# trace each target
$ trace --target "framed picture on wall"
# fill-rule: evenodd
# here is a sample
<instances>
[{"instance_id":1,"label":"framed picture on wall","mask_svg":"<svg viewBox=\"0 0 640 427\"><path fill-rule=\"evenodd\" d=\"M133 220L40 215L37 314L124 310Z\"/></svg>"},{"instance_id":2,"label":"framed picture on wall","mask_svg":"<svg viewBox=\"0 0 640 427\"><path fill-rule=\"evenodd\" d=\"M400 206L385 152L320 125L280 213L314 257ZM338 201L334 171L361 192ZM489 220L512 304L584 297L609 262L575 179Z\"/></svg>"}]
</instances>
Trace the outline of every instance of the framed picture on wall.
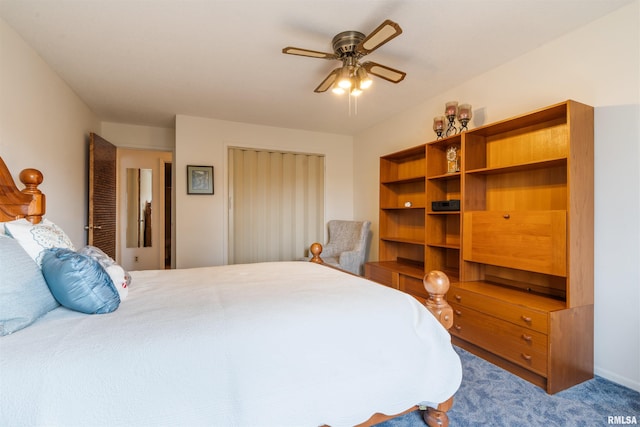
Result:
<instances>
[{"instance_id":1,"label":"framed picture on wall","mask_svg":"<svg viewBox=\"0 0 640 427\"><path fill-rule=\"evenodd\" d=\"M187 165L187 194L203 194L210 195L214 194L213 166L203 166Z\"/></svg>"}]
</instances>

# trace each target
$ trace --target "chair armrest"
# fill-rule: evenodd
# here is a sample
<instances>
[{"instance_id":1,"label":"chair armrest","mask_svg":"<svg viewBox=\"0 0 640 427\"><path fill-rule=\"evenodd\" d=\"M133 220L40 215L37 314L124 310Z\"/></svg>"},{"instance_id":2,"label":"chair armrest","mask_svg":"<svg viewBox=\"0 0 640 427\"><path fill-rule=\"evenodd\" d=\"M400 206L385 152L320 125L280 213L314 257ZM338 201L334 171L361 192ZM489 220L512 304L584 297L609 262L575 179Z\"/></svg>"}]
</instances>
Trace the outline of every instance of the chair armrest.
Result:
<instances>
[{"instance_id":1,"label":"chair armrest","mask_svg":"<svg viewBox=\"0 0 640 427\"><path fill-rule=\"evenodd\" d=\"M339 263L342 268L346 270L350 271L355 274L360 274L361 260L362 255L361 251L345 251L340 253L339 258Z\"/></svg>"}]
</instances>

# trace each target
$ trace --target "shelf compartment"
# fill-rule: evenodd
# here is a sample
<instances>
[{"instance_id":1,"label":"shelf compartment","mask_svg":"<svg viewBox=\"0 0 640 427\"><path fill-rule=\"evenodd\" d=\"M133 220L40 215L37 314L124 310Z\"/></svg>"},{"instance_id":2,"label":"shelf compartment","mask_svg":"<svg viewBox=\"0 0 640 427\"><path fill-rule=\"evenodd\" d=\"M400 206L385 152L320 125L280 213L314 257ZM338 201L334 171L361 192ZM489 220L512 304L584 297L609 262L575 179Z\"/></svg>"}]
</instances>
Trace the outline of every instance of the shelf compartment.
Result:
<instances>
[{"instance_id":1,"label":"shelf compartment","mask_svg":"<svg viewBox=\"0 0 640 427\"><path fill-rule=\"evenodd\" d=\"M424 177L420 180L403 181L402 183L383 183L380 187L380 205L382 209L393 208L391 209L402 208L408 208L404 205L408 202L411 204L411 208L425 208L425 184Z\"/></svg>"},{"instance_id":2,"label":"shelf compartment","mask_svg":"<svg viewBox=\"0 0 640 427\"><path fill-rule=\"evenodd\" d=\"M438 213L434 214L430 213L427 218L426 237L426 245L453 248L460 248L460 227L461 217L459 212L451 212L449 213Z\"/></svg>"},{"instance_id":3,"label":"shelf compartment","mask_svg":"<svg viewBox=\"0 0 640 427\"><path fill-rule=\"evenodd\" d=\"M509 168L502 169L503 173L478 173L465 174L465 210L496 210L522 211L545 210L567 210L567 202L568 198L567 189L567 162L552 162L548 167L531 169Z\"/></svg>"},{"instance_id":4,"label":"shelf compartment","mask_svg":"<svg viewBox=\"0 0 640 427\"><path fill-rule=\"evenodd\" d=\"M449 276L450 281L453 282L458 281L460 276L460 250L456 248L452 248L439 246L427 246L425 250L425 271L428 272L434 270L442 271Z\"/></svg>"},{"instance_id":5,"label":"shelf compartment","mask_svg":"<svg viewBox=\"0 0 640 427\"><path fill-rule=\"evenodd\" d=\"M461 159L462 149L462 138L461 133L447 138L431 142L426 145L427 173L428 178L437 177L447 175L448 166L447 157L447 149L452 146L456 147L458 151L458 166L461 167L462 157Z\"/></svg>"},{"instance_id":6,"label":"shelf compartment","mask_svg":"<svg viewBox=\"0 0 640 427\"><path fill-rule=\"evenodd\" d=\"M379 256L381 260L394 262L398 262L403 260L414 265L424 265L424 261L425 247L423 242L419 242L407 240L390 239L380 238Z\"/></svg>"},{"instance_id":7,"label":"shelf compartment","mask_svg":"<svg viewBox=\"0 0 640 427\"><path fill-rule=\"evenodd\" d=\"M418 241L424 239L425 213L424 209L382 209L380 212L380 235L390 239L394 239L406 241Z\"/></svg>"},{"instance_id":8,"label":"shelf compartment","mask_svg":"<svg viewBox=\"0 0 640 427\"><path fill-rule=\"evenodd\" d=\"M467 131L467 135L472 134L486 137L490 137L503 134L514 131L519 131L524 128L535 127L546 124L553 123L566 123L568 114L568 102L563 102L558 104L500 121Z\"/></svg>"},{"instance_id":9,"label":"shelf compartment","mask_svg":"<svg viewBox=\"0 0 640 427\"><path fill-rule=\"evenodd\" d=\"M412 180L424 177L425 171L425 149L423 145L385 156L380 158L380 181L384 183L389 182Z\"/></svg>"},{"instance_id":10,"label":"shelf compartment","mask_svg":"<svg viewBox=\"0 0 640 427\"><path fill-rule=\"evenodd\" d=\"M569 147L569 128L565 117L558 117L549 121L511 130L501 133L493 133L486 135L486 130L472 130L465 137L464 157L465 169L469 171L485 169L493 169L530 164L568 157Z\"/></svg>"},{"instance_id":11,"label":"shelf compartment","mask_svg":"<svg viewBox=\"0 0 640 427\"><path fill-rule=\"evenodd\" d=\"M429 179L426 184L426 192L427 196L426 205L429 210L431 210L431 202L436 201L461 200L461 182L459 174L457 177L449 179Z\"/></svg>"}]
</instances>

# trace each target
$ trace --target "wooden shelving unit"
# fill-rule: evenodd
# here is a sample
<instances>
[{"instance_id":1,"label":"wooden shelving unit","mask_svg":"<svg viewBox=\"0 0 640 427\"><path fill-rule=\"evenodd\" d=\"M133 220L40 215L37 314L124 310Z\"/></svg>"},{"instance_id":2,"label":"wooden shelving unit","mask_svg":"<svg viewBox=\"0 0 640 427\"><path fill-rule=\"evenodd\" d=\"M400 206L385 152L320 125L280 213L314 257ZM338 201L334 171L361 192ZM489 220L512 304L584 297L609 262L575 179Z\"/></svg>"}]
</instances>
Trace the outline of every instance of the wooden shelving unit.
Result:
<instances>
[{"instance_id":1,"label":"wooden shelving unit","mask_svg":"<svg viewBox=\"0 0 640 427\"><path fill-rule=\"evenodd\" d=\"M423 145L382 157L380 161L380 259L388 260L394 263L396 270L404 270L408 267L422 269L424 261L425 225L425 147Z\"/></svg>"},{"instance_id":2,"label":"wooden shelving unit","mask_svg":"<svg viewBox=\"0 0 640 427\"><path fill-rule=\"evenodd\" d=\"M455 343L554 393L593 377L593 108L572 100L382 157L380 162L380 261L366 264L365 274L373 280L408 292L421 299L426 297L420 280L427 271L440 270L448 274L453 284L447 297L454 310L454 327L450 330ZM447 150L453 146L461 152L460 171L450 171L447 166ZM431 202L460 200L460 211L433 211Z\"/></svg>"}]
</instances>

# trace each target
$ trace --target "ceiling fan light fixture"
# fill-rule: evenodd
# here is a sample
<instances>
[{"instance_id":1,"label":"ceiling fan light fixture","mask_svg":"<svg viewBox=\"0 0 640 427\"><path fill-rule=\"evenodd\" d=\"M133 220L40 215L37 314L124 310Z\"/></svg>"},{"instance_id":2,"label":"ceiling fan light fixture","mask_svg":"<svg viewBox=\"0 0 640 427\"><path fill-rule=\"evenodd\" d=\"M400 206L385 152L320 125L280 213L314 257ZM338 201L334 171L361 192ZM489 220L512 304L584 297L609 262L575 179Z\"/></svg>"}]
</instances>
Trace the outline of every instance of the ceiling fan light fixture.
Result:
<instances>
[{"instance_id":1,"label":"ceiling fan light fixture","mask_svg":"<svg viewBox=\"0 0 640 427\"><path fill-rule=\"evenodd\" d=\"M366 71L363 67L359 67L356 72L356 76L358 80L359 84L360 89L367 89L372 85L373 81L368 75Z\"/></svg>"},{"instance_id":2,"label":"ceiling fan light fixture","mask_svg":"<svg viewBox=\"0 0 640 427\"><path fill-rule=\"evenodd\" d=\"M338 86L344 89L349 89L352 85L350 73L350 69L347 65L343 66L340 72L338 80Z\"/></svg>"},{"instance_id":3,"label":"ceiling fan light fixture","mask_svg":"<svg viewBox=\"0 0 640 427\"><path fill-rule=\"evenodd\" d=\"M337 84L337 83L333 85L332 89L332 93L336 94L337 95L341 95L345 93L345 89L341 87Z\"/></svg>"}]
</instances>

